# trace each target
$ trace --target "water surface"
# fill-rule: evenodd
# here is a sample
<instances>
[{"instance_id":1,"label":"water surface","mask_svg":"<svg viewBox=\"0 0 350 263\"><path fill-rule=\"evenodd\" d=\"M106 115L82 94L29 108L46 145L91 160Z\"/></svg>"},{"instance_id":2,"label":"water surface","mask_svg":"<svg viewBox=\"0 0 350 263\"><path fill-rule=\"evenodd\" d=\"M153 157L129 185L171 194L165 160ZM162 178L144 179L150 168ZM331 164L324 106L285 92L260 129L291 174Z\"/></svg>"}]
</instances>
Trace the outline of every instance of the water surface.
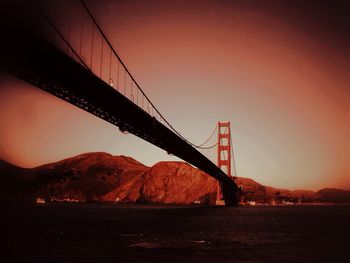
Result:
<instances>
[{"instance_id":1,"label":"water surface","mask_svg":"<svg viewBox=\"0 0 350 263\"><path fill-rule=\"evenodd\" d=\"M54 203L45 205L26 206L12 205L5 213L6 224L2 237L5 244L6 256L11 258L11 262L179 262L324 262L336 262L348 256L350 229L350 206L293 206L275 207L265 206L228 208L224 207L174 206L120 204L75 204Z\"/></svg>"}]
</instances>

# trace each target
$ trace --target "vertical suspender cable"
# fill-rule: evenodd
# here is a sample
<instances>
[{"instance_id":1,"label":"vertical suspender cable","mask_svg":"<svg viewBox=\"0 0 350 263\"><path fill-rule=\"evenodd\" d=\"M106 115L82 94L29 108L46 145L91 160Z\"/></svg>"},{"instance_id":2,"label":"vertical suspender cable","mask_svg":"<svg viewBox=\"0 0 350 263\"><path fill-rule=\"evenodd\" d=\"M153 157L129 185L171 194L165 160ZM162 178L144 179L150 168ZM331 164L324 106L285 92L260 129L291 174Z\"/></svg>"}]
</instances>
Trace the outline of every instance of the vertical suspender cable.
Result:
<instances>
[{"instance_id":1,"label":"vertical suspender cable","mask_svg":"<svg viewBox=\"0 0 350 263\"><path fill-rule=\"evenodd\" d=\"M88 71L89 69L89 68L85 61L79 56L75 50L65 38L55 25L47 15L42 8L39 7L39 9L45 20L49 23L52 28L57 34L59 37L63 42L71 51L80 61L85 67Z\"/></svg>"},{"instance_id":2,"label":"vertical suspender cable","mask_svg":"<svg viewBox=\"0 0 350 263\"><path fill-rule=\"evenodd\" d=\"M124 96L127 97L126 92L126 79L127 73L124 69Z\"/></svg>"},{"instance_id":3,"label":"vertical suspender cable","mask_svg":"<svg viewBox=\"0 0 350 263\"><path fill-rule=\"evenodd\" d=\"M117 60L117 92L119 89L119 71L120 65L119 60Z\"/></svg>"},{"instance_id":4,"label":"vertical suspender cable","mask_svg":"<svg viewBox=\"0 0 350 263\"><path fill-rule=\"evenodd\" d=\"M70 43L70 39L71 27L71 20L72 12L71 3L70 1L68 8L69 12L68 10L68 27L67 38L67 42ZM70 51L69 47L67 47L67 53L69 56L69 51Z\"/></svg>"},{"instance_id":5,"label":"vertical suspender cable","mask_svg":"<svg viewBox=\"0 0 350 263\"><path fill-rule=\"evenodd\" d=\"M92 24L92 38L91 47L90 62L90 68L92 72L93 58L93 54L94 38L94 24Z\"/></svg>"},{"instance_id":6,"label":"vertical suspender cable","mask_svg":"<svg viewBox=\"0 0 350 263\"><path fill-rule=\"evenodd\" d=\"M131 88L130 86L131 92L131 99L133 103L134 101L133 88L133 82L130 78L130 84Z\"/></svg>"},{"instance_id":7,"label":"vertical suspender cable","mask_svg":"<svg viewBox=\"0 0 350 263\"><path fill-rule=\"evenodd\" d=\"M137 82L133 77L119 56L116 52L104 33L92 14L85 3L84 0L80 0L81 5L82 5L98 30L105 40L107 44L112 50L114 54L124 69L126 74L130 75L129 76L135 84L135 85L146 99L148 104L150 104L163 120L166 125L181 138L187 143L192 146L196 148L202 148L192 143L182 136L165 118L153 104L150 100ZM148 110L149 112L149 108L148 106Z\"/></svg>"},{"instance_id":8,"label":"vertical suspender cable","mask_svg":"<svg viewBox=\"0 0 350 263\"><path fill-rule=\"evenodd\" d=\"M83 35L83 31L84 17L83 10L81 10L81 18L80 33L80 37L79 50L79 54L82 58L83 57L82 54L82 49Z\"/></svg>"},{"instance_id":9,"label":"vertical suspender cable","mask_svg":"<svg viewBox=\"0 0 350 263\"><path fill-rule=\"evenodd\" d=\"M100 77L102 80L102 73L103 59L103 37L101 37L101 52L100 67Z\"/></svg>"},{"instance_id":10,"label":"vertical suspender cable","mask_svg":"<svg viewBox=\"0 0 350 263\"><path fill-rule=\"evenodd\" d=\"M110 85L113 85L113 82L111 76L112 59L112 50L110 50L109 59L109 81Z\"/></svg>"},{"instance_id":11,"label":"vertical suspender cable","mask_svg":"<svg viewBox=\"0 0 350 263\"><path fill-rule=\"evenodd\" d=\"M232 141L232 136L230 137L231 141L231 153L233 164L234 172L234 176L237 177L237 173L235 160L234 155Z\"/></svg>"},{"instance_id":12,"label":"vertical suspender cable","mask_svg":"<svg viewBox=\"0 0 350 263\"><path fill-rule=\"evenodd\" d=\"M139 93L138 89L136 89L137 95L137 101L136 99L137 102L137 106L139 103Z\"/></svg>"}]
</instances>

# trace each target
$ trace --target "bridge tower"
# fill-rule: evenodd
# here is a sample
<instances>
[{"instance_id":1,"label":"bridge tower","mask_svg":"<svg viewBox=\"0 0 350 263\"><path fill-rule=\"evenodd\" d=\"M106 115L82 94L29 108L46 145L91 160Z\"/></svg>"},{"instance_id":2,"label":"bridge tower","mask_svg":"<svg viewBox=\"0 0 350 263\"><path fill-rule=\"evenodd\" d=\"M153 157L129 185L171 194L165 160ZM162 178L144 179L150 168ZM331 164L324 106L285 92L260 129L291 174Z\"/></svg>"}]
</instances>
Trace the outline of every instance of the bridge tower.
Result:
<instances>
[{"instance_id":1,"label":"bridge tower","mask_svg":"<svg viewBox=\"0 0 350 263\"><path fill-rule=\"evenodd\" d=\"M228 177L232 178L232 180L234 180L234 176L232 176L231 169L231 163L232 165L231 159L233 159L232 153L233 155L232 147L231 142L232 144L231 135L230 122L218 122L218 131L217 154L217 166L226 173ZM217 204L221 204L223 197L221 190L220 184L218 182L218 187Z\"/></svg>"},{"instance_id":2,"label":"bridge tower","mask_svg":"<svg viewBox=\"0 0 350 263\"><path fill-rule=\"evenodd\" d=\"M232 177L231 172L231 152L232 154L231 147L231 137L230 122L218 122L218 133L217 154L217 165L220 169L225 168L224 170L229 177Z\"/></svg>"}]
</instances>

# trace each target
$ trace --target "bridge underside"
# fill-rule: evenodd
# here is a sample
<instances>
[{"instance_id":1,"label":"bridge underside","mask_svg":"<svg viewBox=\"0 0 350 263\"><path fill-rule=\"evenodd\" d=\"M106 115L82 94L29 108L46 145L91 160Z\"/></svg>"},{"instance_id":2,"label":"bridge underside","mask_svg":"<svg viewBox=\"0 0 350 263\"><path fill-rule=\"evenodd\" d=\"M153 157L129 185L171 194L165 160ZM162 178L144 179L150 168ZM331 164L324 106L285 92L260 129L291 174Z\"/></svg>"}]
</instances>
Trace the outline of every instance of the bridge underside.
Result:
<instances>
[{"instance_id":1,"label":"bridge underside","mask_svg":"<svg viewBox=\"0 0 350 263\"><path fill-rule=\"evenodd\" d=\"M227 207L238 204L238 187L225 173L198 151L153 117L96 76L91 72L42 38L32 33L17 31L15 35L10 34L0 42L0 68L40 88L117 126L123 131L127 131L194 165L219 181Z\"/></svg>"}]
</instances>

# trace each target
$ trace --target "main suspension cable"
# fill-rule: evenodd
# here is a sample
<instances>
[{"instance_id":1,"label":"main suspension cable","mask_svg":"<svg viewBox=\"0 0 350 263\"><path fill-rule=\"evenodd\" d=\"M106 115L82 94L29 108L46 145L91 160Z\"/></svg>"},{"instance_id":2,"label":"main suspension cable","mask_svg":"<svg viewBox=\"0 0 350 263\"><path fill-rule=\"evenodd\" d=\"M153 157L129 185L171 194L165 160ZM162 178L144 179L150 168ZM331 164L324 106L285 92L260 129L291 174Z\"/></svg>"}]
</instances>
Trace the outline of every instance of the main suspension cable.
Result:
<instances>
[{"instance_id":1,"label":"main suspension cable","mask_svg":"<svg viewBox=\"0 0 350 263\"><path fill-rule=\"evenodd\" d=\"M89 67L88 66L85 62L75 50L63 35L58 29L48 16L40 6L38 6L39 10L43 16L44 18L49 24L52 28L64 42L67 46L77 58L80 62L86 69L90 71Z\"/></svg>"},{"instance_id":2,"label":"main suspension cable","mask_svg":"<svg viewBox=\"0 0 350 263\"><path fill-rule=\"evenodd\" d=\"M217 124L213 131L207 139L208 140L206 140L201 144L197 146L200 147L206 144L212 137L215 133L218 127L218 126Z\"/></svg>"},{"instance_id":3,"label":"main suspension cable","mask_svg":"<svg viewBox=\"0 0 350 263\"><path fill-rule=\"evenodd\" d=\"M84 1L85 0L80 0L80 2L95 25L106 42L123 67L130 77L135 84L138 89L143 95L149 103L155 110L168 126L181 138L186 142L192 146L199 149L206 149L206 147L203 147L199 145L194 144L181 135L167 120L159 111L150 100L137 82L133 77L113 47L109 41L99 25L88 8Z\"/></svg>"},{"instance_id":4,"label":"main suspension cable","mask_svg":"<svg viewBox=\"0 0 350 263\"><path fill-rule=\"evenodd\" d=\"M231 150L231 153L233 165L234 171L234 176L237 177L237 173L235 160L234 155L233 148L232 139L232 135L230 136L230 140L231 148L230 146Z\"/></svg>"},{"instance_id":5,"label":"main suspension cable","mask_svg":"<svg viewBox=\"0 0 350 263\"><path fill-rule=\"evenodd\" d=\"M176 134L193 147L201 149L209 149L215 147L217 143L209 147L202 147L206 142L210 140L215 131L215 129L208 139L203 143L199 145L194 144L189 141L178 132L167 120L159 111L150 100L144 92L128 70L123 62L116 52L111 44L105 35L90 11L86 5L83 0L80 1L85 10L88 14L99 31L103 38L107 43L113 53L117 58L119 62L118 64L118 74L119 72L119 63L122 65L125 70L125 73L127 73L138 89L143 95L147 101L154 109L164 121ZM50 19L41 7L39 7L42 14L47 21L53 29L59 36L64 42L72 52L80 61L86 68L87 70L92 71L89 67L71 45L68 40L64 37L58 29Z\"/></svg>"}]
</instances>

